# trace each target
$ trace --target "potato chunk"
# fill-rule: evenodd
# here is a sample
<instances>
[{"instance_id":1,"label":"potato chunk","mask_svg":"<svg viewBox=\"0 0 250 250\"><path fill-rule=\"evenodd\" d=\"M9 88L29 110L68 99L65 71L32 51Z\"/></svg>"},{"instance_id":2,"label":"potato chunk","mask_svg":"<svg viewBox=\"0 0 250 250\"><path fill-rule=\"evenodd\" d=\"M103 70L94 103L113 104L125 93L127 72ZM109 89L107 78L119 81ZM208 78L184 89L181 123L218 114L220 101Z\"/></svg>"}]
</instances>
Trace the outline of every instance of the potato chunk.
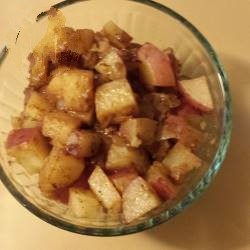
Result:
<instances>
[{"instance_id":1,"label":"potato chunk","mask_svg":"<svg viewBox=\"0 0 250 250\"><path fill-rule=\"evenodd\" d=\"M76 217L83 218L99 219L104 215L103 208L99 201L97 199L93 192L90 190L85 190L85 189L73 187L69 189L69 207L70 209Z\"/></svg>"},{"instance_id":2,"label":"potato chunk","mask_svg":"<svg viewBox=\"0 0 250 250\"><path fill-rule=\"evenodd\" d=\"M94 105L93 80L93 73L90 71L76 69L72 69L65 67L61 67L54 72L51 80L47 88L47 92L56 100L57 106L58 109L71 112L78 113L84 122L88 124L91 122L93 113Z\"/></svg>"},{"instance_id":3,"label":"potato chunk","mask_svg":"<svg viewBox=\"0 0 250 250\"><path fill-rule=\"evenodd\" d=\"M92 191L94 192L97 197L101 202L105 208L114 212L119 212L121 209L121 198L118 192L112 183L102 169L98 166L96 166L96 167L89 178L88 182Z\"/></svg>"},{"instance_id":4,"label":"potato chunk","mask_svg":"<svg viewBox=\"0 0 250 250\"><path fill-rule=\"evenodd\" d=\"M42 135L38 128L23 128L21 129L13 130L9 135L7 139L6 145L7 153L11 156L15 158L17 162L23 166L30 174L34 174L39 172L43 165L46 157L49 155L50 147L46 138L42 136Z\"/></svg>"},{"instance_id":5,"label":"potato chunk","mask_svg":"<svg viewBox=\"0 0 250 250\"><path fill-rule=\"evenodd\" d=\"M155 135L157 127L157 122L151 119L145 118L133 118L135 119L130 119L121 124L120 131L121 135L125 137L132 147L137 147L141 145L141 144L145 145L149 145L153 143L155 138Z\"/></svg>"},{"instance_id":6,"label":"potato chunk","mask_svg":"<svg viewBox=\"0 0 250 250\"><path fill-rule=\"evenodd\" d=\"M100 74L101 72L102 77L109 80L115 80L119 79L127 77L126 76L126 68L123 62L123 61L116 51L112 50L95 66L95 68Z\"/></svg>"},{"instance_id":7,"label":"potato chunk","mask_svg":"<svg viewBox=\"0 0 250 250\"><path fill-rule=\"evenodd\" d=\"M154 164L150 166L149 170L147 172L147 177L146 179L160 197L164 200L170 200L175 198L177 194L177 190L176 186L172 183L168 177L167 178L168 171L167 167L158 162L155 162Z\"/></svg>"},{"instance_id":8,"label":"potato chunk","mask_svg":"<svg viewBox=\"0 0 250 250\"><path fill-rule=\"evenodd\" d=\"M153 192L148 183L141 177L138 177L132 181L125 190L123 194L123 212L124 218L126 223L129 223L150 211L157 207L161 204L160 200L157 195Z\"/></svg>"},{"instance_id":9,"label":"potato chunk","mask_svg":"<svg viewBox=\"0 0 250 250\"><path fill-rule=\"evenodd\" d=\"M80 126L81 122L80 120L65 113L61 112L52 112L50 113L49 113L44 117L42 129L42 133L46 136L51 138L52 140L53 145L61 145L66 143L67 139L73 130L74 130Z\"/></svg>"},{"instance_id":10,"label":"potato chunk","mask_svg":"<svg viewBox=\"0 0 250 250\"><path fill-rule=\"evenodd\" d=\"M182 144L181 143L177 143L169 152L164 159L162 163L169 169L170 173L170 175L175 181L180 182L185 176L188 173L194 169L196 169L200 167L202 163L201 159L200 159L190 151L190 149L186 147Z\"/></svg>"},{"instance_id":11,"label":"potato chunk","mask_svg":"<svg viewBox=\"0 0 250 250\"><path fill-rule=\"evenodd\" d=\"M120 145L112 144L109 150L107 158L106 167L106 168L110 170L119 169L130 167L134 167L139 173L143 174L146 170L149 165L149 160L147 156L143 150L130 147L128 147L125 145Z\"/></svg>"},{"instance_id":12,"label":"potato chunk","mask_svg":"<svg viewBox=\"0 0 250 250\"><path fill-rule=\"evenodd\" d=\"M71 133L67 140L66 145L66 149L68 153L74 156L79 158L88 157L94 156L98 151L100 147L101 142L101 138L98 134L91 131L86 130L83 130L79 131L75 131Z\"/></svg>"},{"instance_id":13,"label":"potato chunk","mask_svg":"<svg viewBox=\"0 0 250 250\"><path fill-rule=\"evenodd\" d=\"M41 126L44 115L50 111L51 110L51 106L49 102L40 94L38 92L32 91L31 91L29 95L29 97L22 113L23 124L21 125L24 127L34 127Z\"/></svg>"},{"instance_id":14,"label":"potato chunk","mask_svg":"<svg viewBox=\"0 0 250 250\"><path fill-rule=\"evenodd\" d=\"M127 80L125 79L121 79L119 80L113 81L102 85L97 88L95 96L95 102L97 119L104 127L111 123L120 123L128 117L138 112L138 108L134 94Z\"/></svg>"},{"instance_id":15,"label":"potato chunk","mask_svg":"<svg viewBox=\"0 0 250 250\"><path fill-rule=\"evenodd\" d=\"M122 49L126 48L129 44L131 42L132 38L128 33L123 30L113 22L111 21L110 21L104 25L103 30L104 35L108 38L111 43L111 44L120 49Z\"/></svg>"},{"instance_id":16,"label":"potato chunk","mask_svg":"<svg viewBox=\"0 0 250 250\"><path fill-rule=\"evenodd\" d=\"M65 153L64 150L58 147L53 147L52 151L51 151L49 156L46 160L45 164L40 173L39 180L39 186L41 190L46 196L51 197L56 189L67 187L79 178L83 171L85 167L84 160L79 160Z\"/></svg>"}]
</instances>

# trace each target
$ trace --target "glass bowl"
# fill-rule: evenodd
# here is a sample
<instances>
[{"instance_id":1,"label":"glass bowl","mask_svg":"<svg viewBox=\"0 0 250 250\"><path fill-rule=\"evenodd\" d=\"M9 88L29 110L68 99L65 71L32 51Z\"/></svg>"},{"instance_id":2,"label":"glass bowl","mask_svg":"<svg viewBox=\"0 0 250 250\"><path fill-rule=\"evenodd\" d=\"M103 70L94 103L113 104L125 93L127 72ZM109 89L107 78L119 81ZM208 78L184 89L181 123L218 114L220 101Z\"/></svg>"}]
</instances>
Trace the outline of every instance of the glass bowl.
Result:
<instances>
[{"instance_id":1,"label":"glass bowl","mask_svg":"<svg viewBox=\"0 0 250 250\"><path fill-rule=\"evenodd\" d=\"M215 137L212 143L208 143L200 150L205 159L203 167L192 176L175 200L169 203L165 203L158 209L151 212L130 224L122 224L116 218L108 217L98 221L85 219L77 219L72 216L65 205L47 199L41 195L37 185L38 181L37 176L29 176L24 169L7 156L4 147L4 142L7 134L11 127L11 117L16 115L22 110L24 97L23 91L28 84L28 65L27 56L45 33L47 23L45 10L49 9L44 0L42 4L35 5L30 8L26 18L18 28L18 34L12 31L8 43L0 54L0 120L1 124L0 133L1 137L0 156L0 176L2 181L15 198L25 207L34 214L45 221L60 228L80 234L103 236L123 235L138 232L152 227L166 221L180 213L198 198L212 181L218 171L225 156L230 139L231 129L231 102L227 77L223 68L214 50L204 36L186 19L172 10L158 3L148 0L131 0L127 1L119 0L84 1L74 0L68 0L55 5L56 8L61 8L67 20L67 25L76 28L90 28L99 31L105 22L112 20L133 36L138 43L151 42L162 48L172 47L182 64L182 74L191 77L196 77L204 75L208 78L213 100L216 105L213 127Z\"/></svg>"}]
</instances>

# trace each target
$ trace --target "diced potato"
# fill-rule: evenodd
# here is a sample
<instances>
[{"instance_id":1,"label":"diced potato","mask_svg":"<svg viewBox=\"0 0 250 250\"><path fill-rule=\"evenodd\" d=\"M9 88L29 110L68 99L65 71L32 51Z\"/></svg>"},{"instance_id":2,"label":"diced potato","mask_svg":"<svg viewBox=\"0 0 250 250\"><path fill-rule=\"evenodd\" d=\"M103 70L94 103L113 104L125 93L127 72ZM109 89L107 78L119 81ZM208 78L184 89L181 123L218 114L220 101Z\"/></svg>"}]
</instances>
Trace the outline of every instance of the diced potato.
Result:
<instances>
[{"instance_id":1,"label":"diced potato","mask_svg":"<svg viewBox=\"0 0 250 250\"><path fill-rule=\"evenodd\" d=\"M139 173L143 174L146 170L149 165L149 160L147 156L143 150L125 146L127 145L120 145L112 144L109 150L106 163L106 168L110 170L120 169L130 167L134 167Z\"/></svg>"},{"instance_id":2,"label":"diced potato","mask_svg":"<svg viewBox=\"0 0 250 250\"><path fill-rule=\"evenodd\" d=\"M46 138L42 136L41 132L36 128L20 128L22 129L13 130L9 135L6 143L7 153L11 156L15 157L16 161L24 167L30 174L34 174L39 172L43 165L46 157L49 155L50 147Z\"/></svg>"},{"instance_id":3,"label":"diced potato","mask_svg":"<svg viewBox=\"0 0 250 250\"><path fill-rule=\"evenodd\" d=\"M53 147L53 148L48 157L43 168L41 170L39 178L39 185L40 189L45 196L51 197L55 191L60 188L68 187L70 185L78 179L82 173L85 167L84 161L75 158L65 153L64 150L58 147Z\"/></svg>"},{"instance_id":4,"label":"diced potato","mask_svg":"<svg viewBox=\"0 0 250 250\"><path fill-rule=\"evenodd\" d=\"M93 113L94 107L93 77L93 72L89 71L76 69L72 69L65 67L61 67L54 72L51 80L47 88L47 93L56 99L57 108L61 110L79 113L85 116L85 121L83 118L83 122L90 124Z\"/></svg>"},{"instance_id":5,"label":"diced potato","mask_svg":"<svg viewBox=\"0 0 250 250\"><path fill-rule=\"evenodd\" d=\"M175 86L176 82L174 71L168 57L159 49L153 45L149 43L145 43L138 51L138 57L141 62L140 67L140 75L142 79L142 80L150 89L153 86L166 87L170 86L171 87Z\"/></svg>"},{"instance_id":6,"label":"diced potato","mask_svg":"<svg viewBox=\"0 0 250 250\"><path fill-rule=\"evenodd\" d=\"M51 106L49 102L40 94L38 92L32 91L30 94L30 95L24 108L24 111L22 112L23 126L27 128L28 126L33 127L41 126L42 121L45 114L49 112L51 110Z\"/></svg>"},{"instance_id":7,"label":"diced potato","mask_svg":"<svg viewBox=\"0 0 250 250\"><path fill-rule=\"evenodd\" d=\"M177 182L181 182L182 180L185 176L187 174L194 169L196 169L200 167L202 163L201 159L199 158L191 152L189 148L185 147L182 143L177 143L169 152L166 156L162 163L168 168L170 172L170 176Z\"/></svg>"},{"instance_id":8,"label":"diced potato","mask_svg":"<svg viewBox=\"0 0 250 250\"><path fill-rule=\"evenodd\" d=\"M120 49L122 49L126 48L129 44L131 42L132 38L128 33L123 30L113 22L111 21L110 21L104 25L103 30L104 35L105 35L114 46Z\"/></svg>"},{"instance_id":9,"label":"diced potato","mask_svg":"<svg viewBox=\"0 0 250 250\"><path fill-rule=\"evenodd\" d=\"M116 51L115 50L111 50L95 67L95 68L102 76L103 77L109 80L115 80L119 79L127 77L126 76L126 68L123 61Z\"/></svg>"},{"instance_id":10,"label":"diced potato","mask_svg":"<svg viewBox=\"0 0 250 250\"><path fill-rule=\"evenodd\" d=\"M104 172L99 166L96 166L96 167L89 178L88 182L92 191L94 192L97 197L101 202L105 208L114 212L120 212L121 208L121 198L118 192L110 180Z\"/></svg>"},{"instance_id":11,"label":"diced potato","mask_svg":"<svg viewBox=\"0 0 250 250\"><path fill-rule=\"evenodd\" d=\"M109 177L112 181L116 188L120 193L124 193L123 192L131 181L135 179L138 175L137 171L133 168L123 168L109 175Z\"/></svg>"},{"instance_id":12,"label":"diced potato","mask_svg":"<svg viewBox=\"0 0 250 250\"><path fill-rule=\"evenodd\" d=\"M70 209L76 217L82 218L99 219L104 215L103 207L102 206L99 202L94 194L91 190L87 190L80 188L76 188L74 187L69 189L69 202L68 204Z\"/></svg>"},{"instance_id":13,"label":"diced potato","mask_svg":"<svg viewBox=\"0 0 250 250\"><path fill-rule=\"evenodd\" d=\"M81 122L80 120L62 112L53 112L46 114L43 121L42 132L44 135L52 139L53 146L54 145L60 145L65 144L69 136L72 132L72 131L76 129L80 126Z\"/></svg>"},{"instance_id":14,"label":"diced potato","mask_svg":"<svg viewBox=\"0 0 250 250\"><path fill-rule=\"evenodd\" d=\"M127 80L125 79L122 79L114 81L102 85L97 88L95 96L95 103L97 119L102 125L104 127L111 123L119 123L123 121L128 117L133 115L138 112L138 107L135 98L134 94Z\"/></svg>"},{"instance_id":15,"label":"diced potato","mask_svg":"<svg viewBox=\"0 0 250 250\"><path fill-rule=\"evenodd\" d=\"M155 135L157 127L157 122L151 119L145 118L132 118L134 119L129 119L123 123L121 124L120 131L121 135L124 136L132 147L138 147L142 144L145 145L149 145L153 143L155 139Z\"/></svg>"},{"instance_id":16,"label":"diced potato","mask_svg":"<svg viewBox=\"0 0 250 250\"><path fill-rule=\"evenodd\" d=\"M157 136L159 140L163 140L172 139L172 138L177 139L183 144L189 147L194 148L198 146L201 141L203 137L202 133L198 130L187 124L187 122L181 117L180 117L173 115L169 115L165 122L165 124L160 128L158 132L158 136Z\"/></svg>"},{"instance_id":17,"label":"diced potato","mask_svg":"<svg viewBox=\"0 0 250 250\"><path fill-rule=\"evenodd\" d=\"M123 194L123 212L124 218L126 223L129 223L157 207L161 204L160 200L157 195L153 192L148 183L141 177L138 177L132 181L125 190Z\"/></svg>"},{"instance_id":18,"label":"diced potato","mask_svg":"<svg viewBox=\"0 0 250 250\"><path fill-rule=\"evenodd\" d=\"M99 150L101 142L101 140L100 136L96 133L91 131L86 130L83 130L79 131L75 131L71 133L67 140L66 145L66 149L68 153L74 156L79 158L88 157L94 156Z\"/></svg>"},{"instance_id":19,"label":"diced potato","mask_svg":"<svg viewBox=\"0 0 250 250\"><path fill-rule=\"evenodd\" d=\"M149 170L147 172L147 177L146 179L160 197L164 200L170 200L175 198L177 194L177 189L173 183L171 182L167 176L168 170L165 166L158 162L155 162L154 164L150 166Z\"/></svg>"}]
</instances>

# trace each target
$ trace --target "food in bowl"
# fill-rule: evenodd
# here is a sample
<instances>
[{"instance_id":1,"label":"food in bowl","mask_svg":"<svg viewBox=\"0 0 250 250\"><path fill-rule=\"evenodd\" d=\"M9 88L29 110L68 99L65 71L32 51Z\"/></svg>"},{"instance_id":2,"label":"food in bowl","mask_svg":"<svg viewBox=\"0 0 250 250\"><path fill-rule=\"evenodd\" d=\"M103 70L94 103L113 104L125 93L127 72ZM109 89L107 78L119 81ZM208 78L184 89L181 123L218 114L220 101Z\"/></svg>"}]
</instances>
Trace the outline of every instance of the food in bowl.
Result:
<instances>
[{"instance_id":1,"label":"food in bowl","mask_svg":"<svg viewBox=\"0 0 250 250\"><path fill-rule=\"evenodd\" d=\"M63 14L54 8L49 11L49 22L47 32L29 56L30 64L29 86L25 89L25 100L23 112L13 120L13 129L9 134L6 143L7 152L31 174L38 174L40 191L48 198L67 203L71 212L77 217L90 218L101 218L107 214L122 214L124 223L130 223L156 208L164 202L174 200L189 174L202 166L203 160L197 150L207 138L205 116L213 112L214 106L206 77L192 79L180 75L181 66L172 49L168 48L163 50L148 42L144 44L135 43L130 35L112 22L107 23L99 33L88 29L74 29L66 26Z\"/></svg>"}]
</instances>

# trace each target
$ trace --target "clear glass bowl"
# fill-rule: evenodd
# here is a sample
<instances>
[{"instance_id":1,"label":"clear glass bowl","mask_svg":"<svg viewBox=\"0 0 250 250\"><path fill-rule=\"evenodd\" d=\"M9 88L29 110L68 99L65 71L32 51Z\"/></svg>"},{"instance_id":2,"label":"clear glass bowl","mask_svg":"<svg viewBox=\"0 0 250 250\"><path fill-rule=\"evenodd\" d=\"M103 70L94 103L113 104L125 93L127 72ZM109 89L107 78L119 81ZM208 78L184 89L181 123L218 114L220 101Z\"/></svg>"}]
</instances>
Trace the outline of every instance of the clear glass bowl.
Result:
<instances>
[{"instance_id":1,"label":"clear glass bowl","mask_svg":"<svg viewBox=\"0 0 250 250\"><path fill-rule=\"evenodd\" d=\"M35 4L29 8L30 12L21 25L16 41L10 41L0 55L0 120L1 124L0 133L1 137L0 156L0 176L2 181L15 198L25 207L40 218L58 227L77 233L90 235L107 236L121 235L138 232L149 228L168 220L181 212L200 196L211 182L218 171L224 158L230 140L231 128L231 103L228 82L225 72L212 47L203 35L187 20L169 8L149 0L132 0L128 1L118 0L105 0L85 1L70 0L58 3L56 7L61 8L67 19L67 25L77 28L84 27L99 30L105 22L112 20L131 34L135 41L142 43L147 41L153 43L162 48L172 47L182 64L182 74L192 77L206 75L209 80L210 87L216 107L213 128L216 139L213 144L208 143L203 149L209 149L209 155L204 156L206 160L203 167L192 176L177 198L173 202L164 204L158 209L130 224L122 224L117 219L111 217L98 221L83 219L77 219L72 216L64 205L48 200L41 195L37 185L38 180L37 176L29 176L23 168L7 157L4 147L4 142L7 134L11 127L11 117L19 113L23 107L23 90L27 86L28 66L27 56L45 32L47 23L45 11L38 15L41 11L47 10L46 1L39 5ZM206 150L202 150L204 155Z\"/></svg>"}]
</instances>

